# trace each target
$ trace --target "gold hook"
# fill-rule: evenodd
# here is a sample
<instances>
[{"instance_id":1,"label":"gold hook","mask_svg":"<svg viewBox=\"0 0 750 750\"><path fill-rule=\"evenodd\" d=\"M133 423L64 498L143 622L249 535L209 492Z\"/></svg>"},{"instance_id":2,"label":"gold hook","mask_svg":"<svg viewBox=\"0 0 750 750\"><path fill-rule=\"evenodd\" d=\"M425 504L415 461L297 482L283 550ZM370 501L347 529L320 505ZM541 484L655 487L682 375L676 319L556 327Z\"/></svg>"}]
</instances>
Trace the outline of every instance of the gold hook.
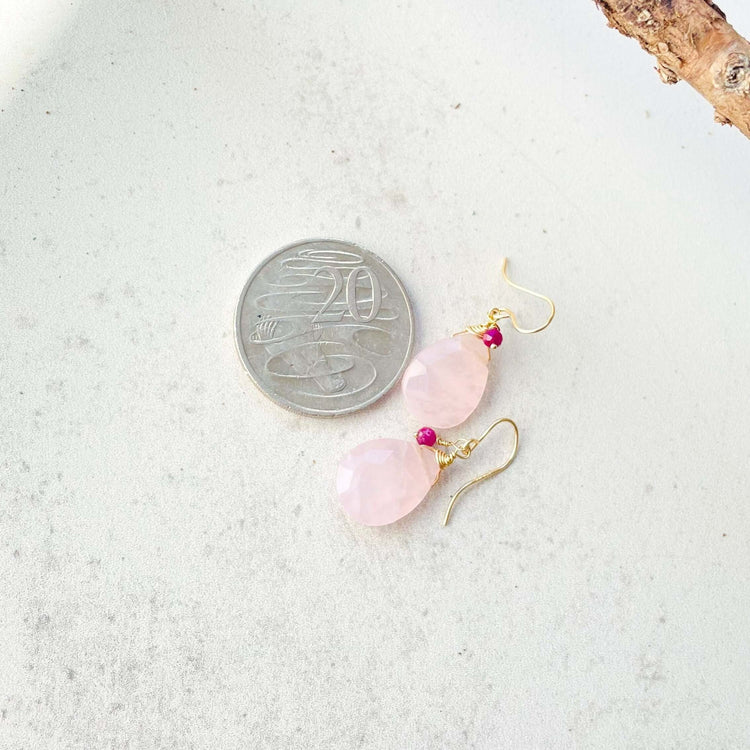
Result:
<instances>
[{"instance_id":1,"label":"gold hook","mask_svg":"<svg viewBox=\"0 0 750 750\"><path fill-rule=\"evenodd\" d=\"M546 321L541 326L530 329L521 328L518 324L515 314L510 310L506 308L496 308L491 311L489 315L490 319L495 323L501 319L508 318L513 326L519 333L526 334L531 334L543 331L552 321L555 315L555 306L552 300L545 295L533 291L517 284L510 280L507 274L507 270L508 258L503 258L501 269L503 278L507 284L516 289L546 302L550 308L550 313Z\"/></svg>"},{"instance_id":2,"label":"gold hook","mask_svg":"<svg viewBox=\"0 0 750 750\"><path fill-rule=\"evenodd\" d=\"M507 258L503 258L501 270L506 283L516 289L546 302L550 308L550 313L547 319L541 326L530 329L521 328L513 311L507 308L493 308L488 315L487 321L483 324L467 326L463 332L470 332L481 336L489 329L495 327L500 320L509 319L516 331L523 334L531 334L540 332L549 326L555 315L555 305L549 297L521 286L510 280L507 274Z\"/></svg>"},{"instance_id":3,"label":"gold hook","mask_svg":"<svg viewBox=\"0 0 750 750\"><path fill-rule=\"evenodd\" d=\"M514 434L514 442L510 455L501 465L482 474L461 486L452 496L443 520L443 526L447 525L456 502L461 494L471 487L502 472L510 466L518 453L519 435L516 423L511 418L500 418L491 424L479 438L463 441L457 441L452 443L440 440L440 444L454 449L449 453L437 450L438 459L441 469L451 464L455 458L467 459L471 453L490 433L494 428L503 423L507 423L512 427Z\"/></svg>"}]
</instances>

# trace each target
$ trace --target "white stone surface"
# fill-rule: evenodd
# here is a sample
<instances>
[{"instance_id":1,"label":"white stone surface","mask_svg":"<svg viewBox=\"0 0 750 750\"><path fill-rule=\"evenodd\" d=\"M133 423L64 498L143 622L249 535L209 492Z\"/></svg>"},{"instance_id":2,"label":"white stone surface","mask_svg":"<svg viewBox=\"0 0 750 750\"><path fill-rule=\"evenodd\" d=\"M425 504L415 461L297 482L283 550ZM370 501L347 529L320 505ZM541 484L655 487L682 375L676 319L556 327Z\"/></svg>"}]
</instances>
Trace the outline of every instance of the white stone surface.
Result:
<instances>
[{"instance_id":1,"label":"white stone surface","mask_svg":"<svg viewBox=\"0 0 750 750\"><path fill-rule=\"evenodd\" d=\"M0 746L14 750L193 748L744 748L750 746L749 480L750 266L748 227L750 144L737 133L713 124L708 106L686 86L664 87L640 48L608 29L593 3L511 2L149 2L85 0L0 102L0 581ZM263 256L287 242L313 235L352 239L382 255L400 273L415 303L419 346L436 341L509 299L499 277L499 258L507 252L516 279L553 295L559 316L539 337L505 336L481 410L465 427L474 434L499 415L513 416L521 429L521 451L511 470L463 497L448 528L438 523L452 488L501 459L502 440L455 468L417 511L392 528L357 528L340 512L333 487L337 460L368 437L405 437L413 428L397 391L366 413L328 422L281 412L252 388L233 350L232 311L245 278ZM735 0L720 4L739 28L750 34L750 9Z\"/></svg>"}]
</instances>

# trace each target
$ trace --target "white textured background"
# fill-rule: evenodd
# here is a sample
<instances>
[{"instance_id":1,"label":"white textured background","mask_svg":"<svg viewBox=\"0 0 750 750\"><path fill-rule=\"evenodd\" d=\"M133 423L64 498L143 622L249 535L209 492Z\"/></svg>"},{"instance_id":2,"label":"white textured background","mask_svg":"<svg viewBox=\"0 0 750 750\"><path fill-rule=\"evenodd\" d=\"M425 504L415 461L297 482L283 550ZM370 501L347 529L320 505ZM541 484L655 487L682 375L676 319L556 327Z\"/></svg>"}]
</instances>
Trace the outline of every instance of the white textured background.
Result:
<instances>
[{"instance_id":1,"label":"white textured background","mask_svg":"<svg viewBox=\"0 0 750 750\"><path fill-rule=\"evenodd\" d=\"M607 29L593 2L239 2L56 2L43 30L7 0L4 19L27 36L4 47L0 109L0 747L12 750L194 748L746 748L750 746L749 287L750 144L737 133L713 124L709 107L685 85L665 88L636 44ZM451 472L418 511L396 526L378 530L353 527L337 508L332 483L338 456L367 437L407 436L411 429L398 392L358 416L328 422L293 416L268 403L249 383L233 350L232 317L237 295L254 264L282 244L315 234L357 241L390 261L412 293L421 346L479 319L504 297L498 258L508 253L516 279L553 295L560 314L539 337L506 336L482 407L463 432L473 434L496 416L511 414L522 428L521 454L510 471L466 496L447 530L438 524L450 490L501 455L502 440ZM750 33L750 9L740 0L720 3L740 30Z\"/></svg>"}]
</instances>

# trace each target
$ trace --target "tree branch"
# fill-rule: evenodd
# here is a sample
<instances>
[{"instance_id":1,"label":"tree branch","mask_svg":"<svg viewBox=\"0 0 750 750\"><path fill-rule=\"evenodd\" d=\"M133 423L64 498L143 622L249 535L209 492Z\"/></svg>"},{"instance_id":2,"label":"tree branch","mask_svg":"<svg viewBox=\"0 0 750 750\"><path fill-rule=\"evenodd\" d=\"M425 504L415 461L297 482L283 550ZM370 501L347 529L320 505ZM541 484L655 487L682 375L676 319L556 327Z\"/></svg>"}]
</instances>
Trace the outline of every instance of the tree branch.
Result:
<instances>
[{"instance_id":1,"label":"tree branch","mask_svg":"<svg viewBox=\"0 0 750 750\"><path fill-rule=\"evenodd\" d=\"M727 21L723 12L711 0L595 0L611 26L626 36L636 39L646 51L655 56L658 64L656 69L664 83L675 83L681 79L690 84L714 106L716 122L735 125L746 137L750 138L750 43L738 34Z\"/></svg>"}]
</instances>

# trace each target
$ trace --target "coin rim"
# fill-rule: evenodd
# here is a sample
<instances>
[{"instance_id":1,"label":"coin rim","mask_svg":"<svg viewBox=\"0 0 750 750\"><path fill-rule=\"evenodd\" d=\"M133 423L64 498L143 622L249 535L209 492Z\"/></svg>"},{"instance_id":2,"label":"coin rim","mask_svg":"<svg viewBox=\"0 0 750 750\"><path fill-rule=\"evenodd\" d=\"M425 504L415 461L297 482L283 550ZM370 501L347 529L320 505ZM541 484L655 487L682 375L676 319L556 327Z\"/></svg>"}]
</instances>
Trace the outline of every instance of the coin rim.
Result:
<instances>
[{"instance_id":1,"label":"coin rim","mask_svg":"<svg viewBox=\"0 0 750 750\"><path fill-rule=\"evenodd\" d=\"M295 413L313 416L333 418L356 412L369 407L390 392L401 377L411 358L415 337L415 321L410 299L404 286L397 274L379 255L355 243L331 238L312 238L291 243L275 251L258 263L245 283L240 294L235 310L234 319L235 347L244 369L257 389L268 399L279 406ZM396 374L380 392L367 401L333 412L301 406L282 397L268 392L254 373L244 350L241 339L241 313L247 292L253 281L260 272L273 258L298 246L321 242L333 243L353 247L370 255L380 262L393 279L405 300L409 323L409 336L407 349L404 360Z\"/></svg>"}]
</instances>

